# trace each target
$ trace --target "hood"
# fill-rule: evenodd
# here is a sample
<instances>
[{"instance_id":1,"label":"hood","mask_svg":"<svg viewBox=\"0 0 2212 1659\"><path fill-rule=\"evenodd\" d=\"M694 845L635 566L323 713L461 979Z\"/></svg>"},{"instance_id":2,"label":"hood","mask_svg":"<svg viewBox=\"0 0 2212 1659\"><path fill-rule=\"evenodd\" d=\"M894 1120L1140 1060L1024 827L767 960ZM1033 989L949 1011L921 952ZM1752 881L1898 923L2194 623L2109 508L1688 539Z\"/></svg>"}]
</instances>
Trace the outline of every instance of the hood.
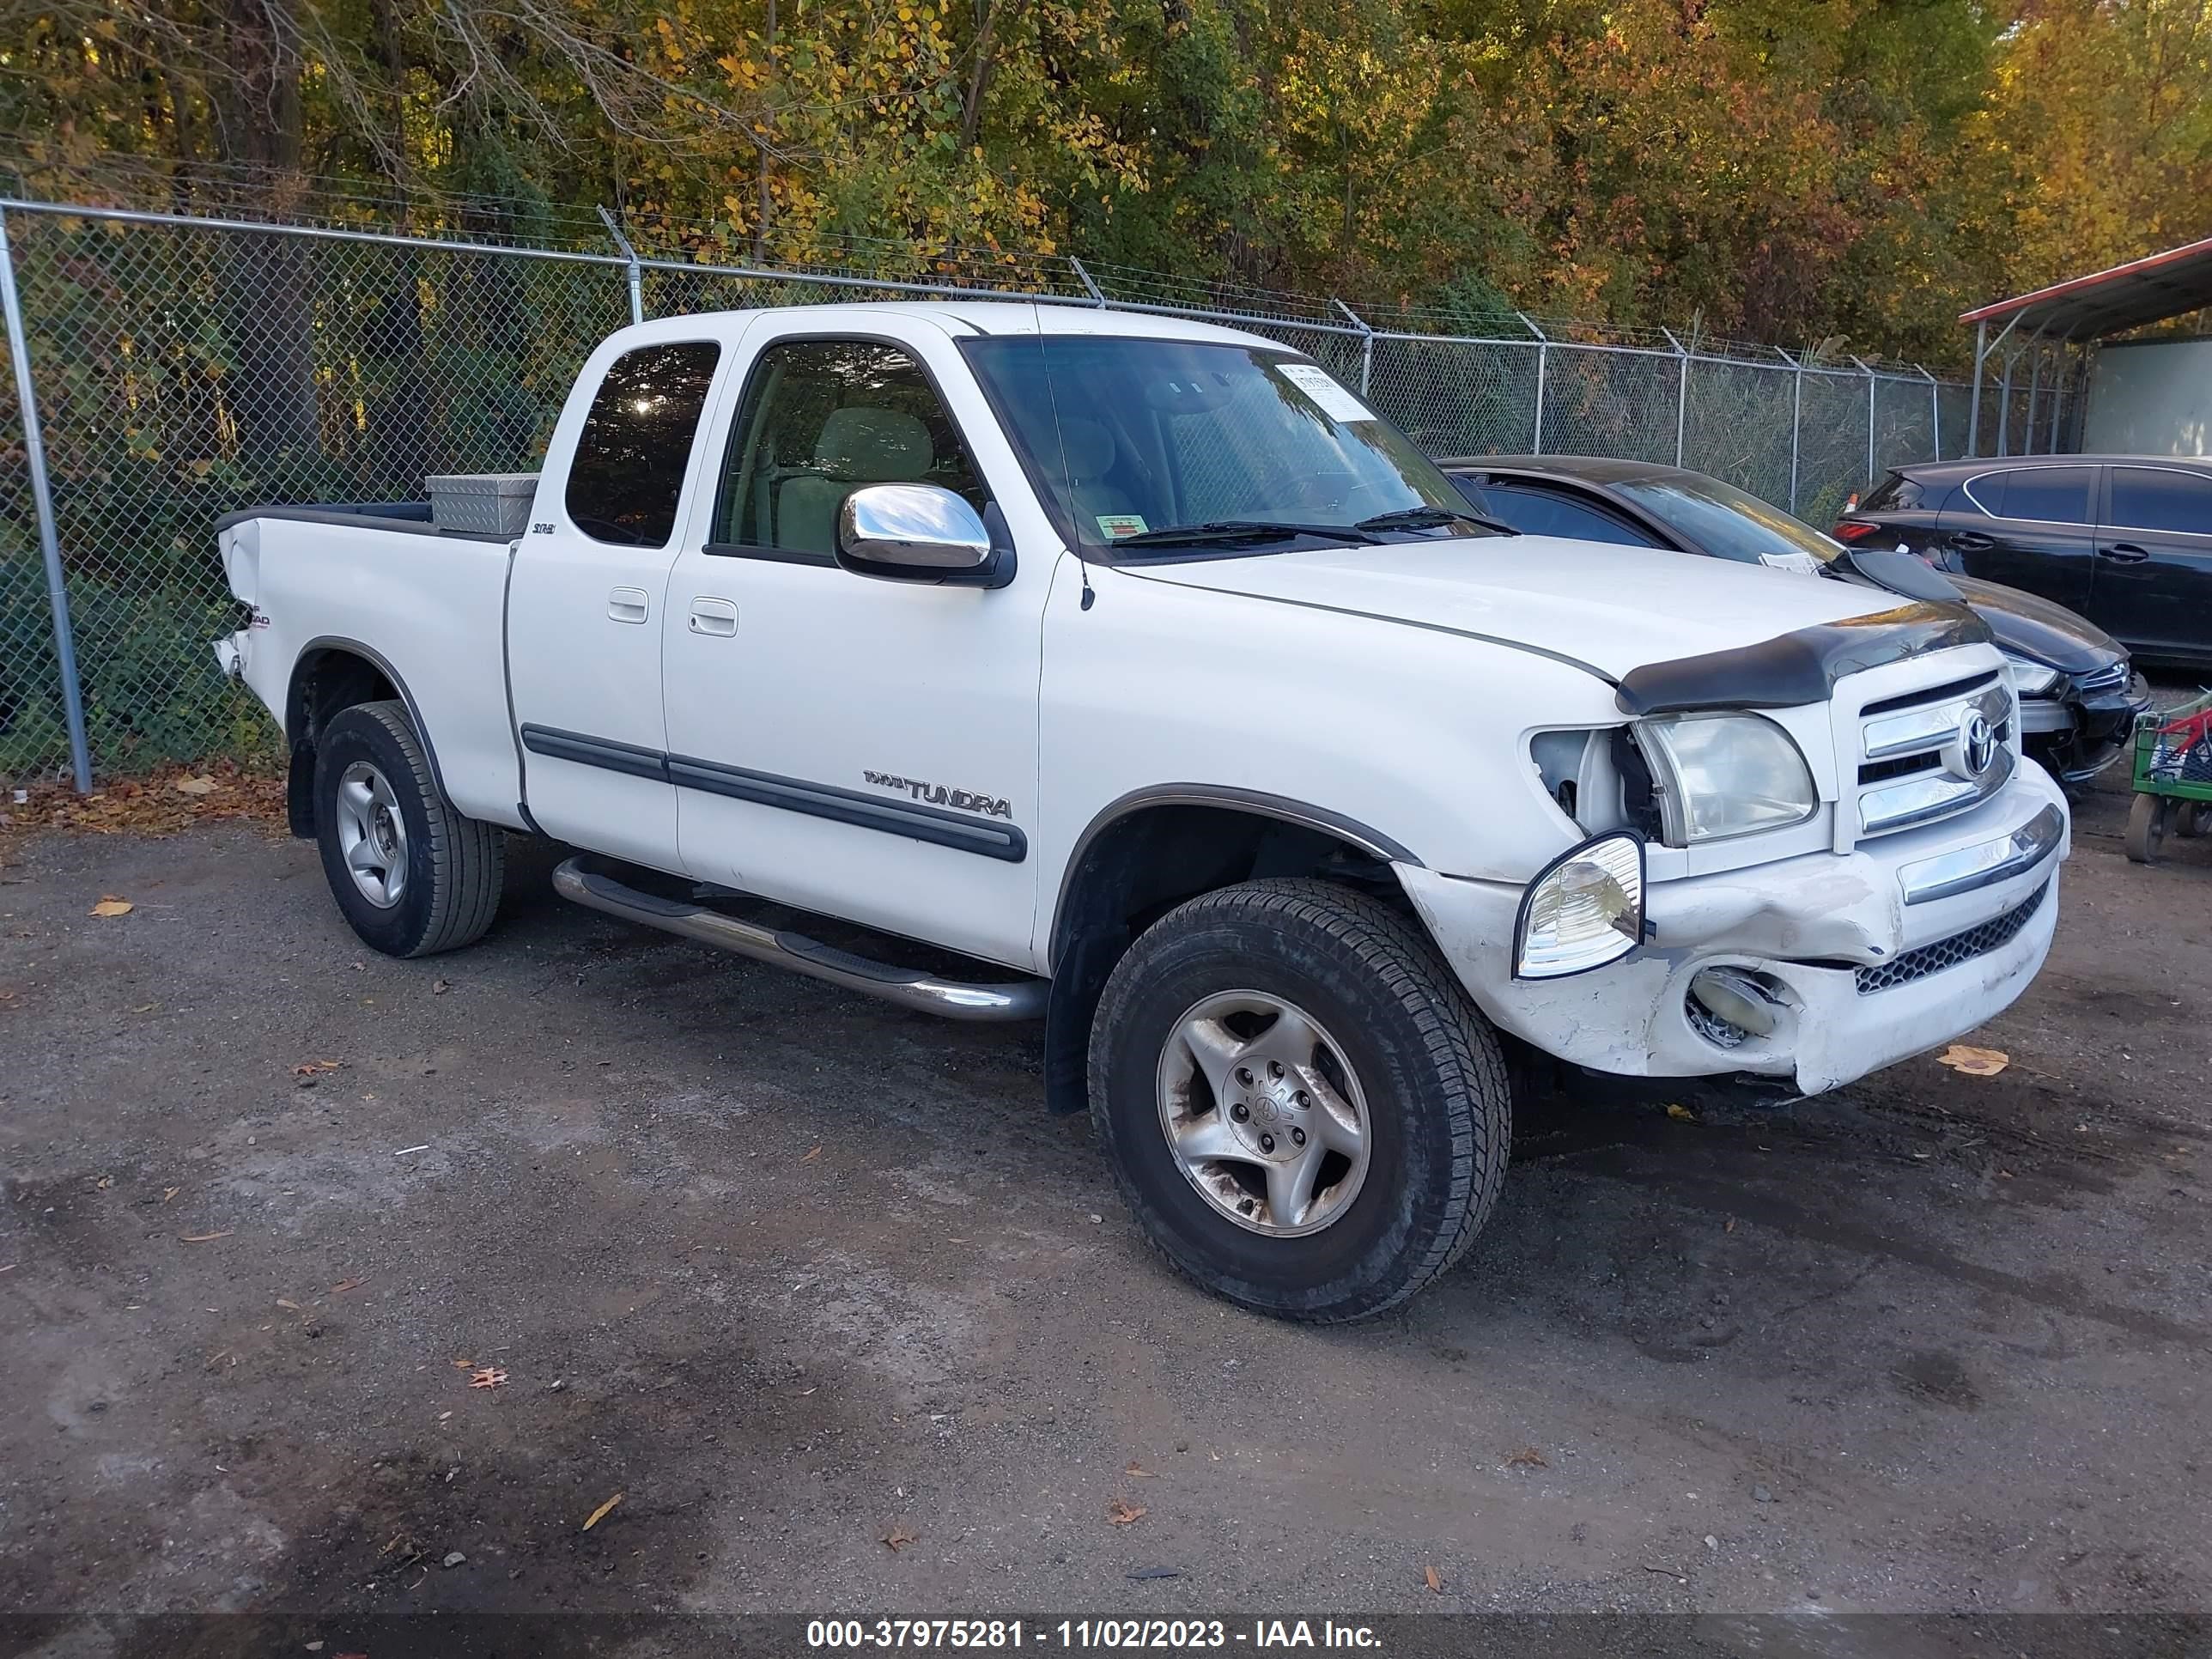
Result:
<instances>
[{"instance_id":1,"label":"hood","mask_svg":"<svg viewBox=\"0 0 2212 1659\"><path fill-rule=\"evenodd\" d=\"M1757 644L1824 623L1893 611L1899 602L1883 589L1820 580L1731 561L1535 535L1425 541L1182 562L1118 565L1116 569L1141 579L1463 632L1572 661L1616 682L1638 667Z\"/></svg>"},{"instance_id":2,"label":"hood","mask_svg":"<svg viewBox=\"0 0 2212 1659\"><path fill-rule=\"evenodd\" d=\"M1954 574L1948 578L1988 625L2000 647L2066 672L2077 674L2094 671L2126 658L2126 649L2111 636L2071 609L2017 588Z\"/></svg>"}]
</instances>

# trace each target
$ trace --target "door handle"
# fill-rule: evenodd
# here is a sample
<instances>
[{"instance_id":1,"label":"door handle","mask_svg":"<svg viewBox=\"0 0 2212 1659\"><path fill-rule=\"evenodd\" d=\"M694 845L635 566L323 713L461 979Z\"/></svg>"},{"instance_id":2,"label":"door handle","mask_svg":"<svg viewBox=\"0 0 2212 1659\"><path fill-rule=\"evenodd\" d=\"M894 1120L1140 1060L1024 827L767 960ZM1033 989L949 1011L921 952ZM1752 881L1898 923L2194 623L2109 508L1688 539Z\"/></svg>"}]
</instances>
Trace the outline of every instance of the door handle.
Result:
<instances>
[{"instance_id":1,"label":"door handle","mask_svg":"<svg viewBox=\"0 0 2212 1659\"><path fill-rule=\"evenodd\" d=\"M2118 564L2133 564L2147 562L2150 556L2147 550L2136 544L2126 543L2116 543L2100 548L2100 555L2107 561Z\"/></svg>"},{"instance_id":2,"label":"door handle","mask_svg":"<svg viewBox=\"0 0 2212 1659\"><path fill-rule=\"evenodd\" d=\"M649 599L645 590L633 586L617 586L610 592L606 615L611 619L623 623L641 624L648 619Z\"/></svg>"},{"instance_id":3,"label":"door handle","mask_svg":"<svg viewBox=\"0 0 2212 1659\"><path fill-rule=\"evenodd\" d=\"M1960 550L1986 550L1996 546L1995 538L1980 532L1964 532L1954 534L1950 539L1950 546Z\"/></svg>"},{"instance_id":4,"label":"door handle","mask_svg":"<svg viewBox=\"0 0 2212 1659\"><path fill-rule=\"evenodd\" d=\"M738 615L737 605L727 599L708 596L694 598L690 605L687 623L690 631L696 634L720 637L733 636L738 629Z\"/></svg>"}]
</instances>

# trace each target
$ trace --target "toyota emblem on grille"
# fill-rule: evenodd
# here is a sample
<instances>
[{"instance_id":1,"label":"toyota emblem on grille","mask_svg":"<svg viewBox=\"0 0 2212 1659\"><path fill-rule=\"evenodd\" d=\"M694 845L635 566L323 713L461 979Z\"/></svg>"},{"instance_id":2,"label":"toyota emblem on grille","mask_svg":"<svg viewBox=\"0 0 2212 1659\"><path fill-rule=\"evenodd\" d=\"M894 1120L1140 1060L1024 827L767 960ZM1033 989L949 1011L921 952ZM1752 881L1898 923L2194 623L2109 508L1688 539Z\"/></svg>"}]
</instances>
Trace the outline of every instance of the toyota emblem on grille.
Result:
<instances>
[{"instance_id":1,"label":"toyota emblem on grille","mask_svg":"<svg viewBox=\"0 0 2212 1659\"><path fill-rule=\"evenodd\" d=\"M1969 711L1960 721L1956 746L1960 775L1970 781L1978 780L1988 771L1994 760L1996 744L1996 732L1986 715L1978 709Z\"/></svg>"}]
</instances>

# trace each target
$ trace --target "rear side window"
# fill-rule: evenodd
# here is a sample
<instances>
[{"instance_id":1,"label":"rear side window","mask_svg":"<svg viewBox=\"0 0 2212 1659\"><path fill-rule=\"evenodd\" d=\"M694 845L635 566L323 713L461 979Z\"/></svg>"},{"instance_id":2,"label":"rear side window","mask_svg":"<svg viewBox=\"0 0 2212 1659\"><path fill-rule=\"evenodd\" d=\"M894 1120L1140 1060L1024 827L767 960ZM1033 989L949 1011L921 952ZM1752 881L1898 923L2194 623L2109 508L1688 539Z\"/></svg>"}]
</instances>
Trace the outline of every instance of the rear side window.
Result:
<instances>
[{"instance_id":1,"label":"rear side window","mask_svg":"<svg viewBox=\"0 0 2212 1659\"><path fill-rule=\"evenodd\" d=\"M1917 510L1923 505L1925 498L1923 488L1918 483L1899 473L1893 472L1858 505L1857 512L1873 514Z\"/></svg>"},{"instance_id":2,"label":"rear side window","mask_svg":"<svg viewBox=\"0 0 2212 1659\"><path fill-rule=\"evenodd\" d=\"M2085 526L2090 522L2090 502L2093 471L2090 468L2055 466L2016 469L1974 479L1968 488L1972 498L1992 517Z\"/></svg>"},{"instance_id":3,"label":"rear side window","mask_svg":"<svg viewBox=\"0 0 2212 1659\"><path fill-rule=\"evenodd\" d=\"M585 534L602 543L646 547L665 547L673 532L684 477L720 348L709 341L649 345L625 353L611 365L592 401L570 467L564 501L569 517Z\"/></svg>"},{"instance_id":4,"label":"rear side window","mask_svg":"<svg viewBox=\"0 0 2212 1659\"><path fill-rule=\"evenodd\" d=\"M2117 466L2112 470L2112 501L2108 520L2112 527L2212 535L2212 479L2172 469Z\"/></svg>"},{"instance_id":5,"label":"rear side window","mask_svg":"<svg viewBox=\"0 0 2212 1659\"><path fill-rule=\"evenodd\" d=\"M1548 490L1492 483L1485 490L1490 513L1523 533L1552 536L1625 545L1655 546L1654 539L1602 509Z\"/></svg>"}]
</instances>

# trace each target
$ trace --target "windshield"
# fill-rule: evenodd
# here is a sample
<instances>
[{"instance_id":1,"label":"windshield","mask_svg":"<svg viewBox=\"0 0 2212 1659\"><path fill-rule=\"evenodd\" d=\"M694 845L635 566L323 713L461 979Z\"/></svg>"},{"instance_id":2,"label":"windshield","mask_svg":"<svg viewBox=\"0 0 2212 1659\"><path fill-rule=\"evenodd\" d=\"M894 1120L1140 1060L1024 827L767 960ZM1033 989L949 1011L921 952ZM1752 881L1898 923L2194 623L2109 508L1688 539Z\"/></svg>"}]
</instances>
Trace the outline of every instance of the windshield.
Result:
<instances>
[{"instance_id":1,"label":"windshield","mask_svg":"<svg viewBox=\"0 0 2212 1659\"><path fill-rule=\"evenodd\" d=\"M1709 477L1681 476L1624 480L1613 488L1710 555L1744 562L1811 571L1834 560L1844 551L1842 544L1780 509L1735 487Z\"/></svg>"},{"instance_id":2,"label":"windshield","mask_svg":"<svg viewBox=\"0 0 2212 1659\"><path fill-rule=\"evenodd\" d=\"M1080 551L1120 548L1121 556L1189 557L1193 550L1252 551L1323 540L1364 542L1477 532L1464 500L1434 465L1317 365L1292 355L1231 343L1046 334L968 338L961 343L1056 524Z\"/></svg>"}]
</instances>

